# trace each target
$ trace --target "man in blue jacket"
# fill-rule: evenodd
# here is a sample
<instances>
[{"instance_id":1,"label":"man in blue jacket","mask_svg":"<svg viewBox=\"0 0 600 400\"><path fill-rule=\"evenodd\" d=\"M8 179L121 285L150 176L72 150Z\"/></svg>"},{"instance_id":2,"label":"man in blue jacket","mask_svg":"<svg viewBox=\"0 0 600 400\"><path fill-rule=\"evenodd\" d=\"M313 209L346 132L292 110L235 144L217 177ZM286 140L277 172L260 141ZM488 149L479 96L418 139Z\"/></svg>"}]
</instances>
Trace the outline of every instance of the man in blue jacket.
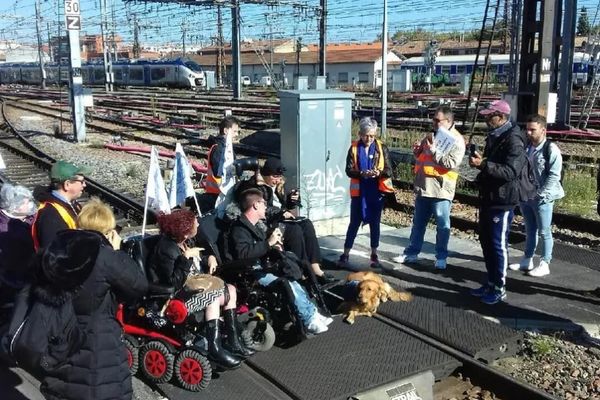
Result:
<instances>
[{"instance_id":1,"label":"man in blue jacket","mask_svg":"<svg viewBox=\"0 0 600 400\"><path fill-rule=\"evenodd\" d=\"M480 298L485 304L495 304L506 298L506 273L508 266L508 237L515 207L519 201L520 195L519 179L526 162L525 146L526 138L516 124L510 120L511 106L505 101L499 100L493 102L486 108L479 113L485 117L489 129L483 155L476 152L469 157L469 165L480 170L478 177L480 205L479 212L479 236L488 276L487 281L479 288L470 291L472 295Z\"/></svg>"},{"instance_id":2,"label":"man in blue jacket","mask_svg":"<svg viewBox=\"0 0 600 400\"><path fill-rule=\"evenodd\" d=\"M526 230L526 244L524 256L519 263L509 265L509 269L526 271L529 276L541 277L550 274L549 264L552 258L553 240L551 226L554 202L564 196L564 191L561 184L562 158L560 150L556 144L549 142L546 138L546 118L536 114L528 117L526 131L529 141L526 152L534 168L537 190L535 198L519 203L520 210L524 218ZM533 258L538 242L538 234L541 240L541 257L538 265L534 267Z\"/></svg>"}]
</instances>

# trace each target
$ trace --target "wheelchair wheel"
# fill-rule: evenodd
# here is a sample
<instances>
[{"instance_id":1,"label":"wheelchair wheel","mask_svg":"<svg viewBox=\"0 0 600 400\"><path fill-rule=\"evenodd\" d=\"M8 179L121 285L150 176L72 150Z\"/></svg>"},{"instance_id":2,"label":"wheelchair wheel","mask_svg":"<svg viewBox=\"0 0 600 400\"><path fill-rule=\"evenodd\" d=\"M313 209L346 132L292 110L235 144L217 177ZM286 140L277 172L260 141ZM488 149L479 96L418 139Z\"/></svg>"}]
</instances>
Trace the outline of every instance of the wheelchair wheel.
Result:
<instances>
[{"instance_id":1,"label":"wheelchair wheel","mask_svg":"<svg viewBox=\"0 0 600 400\"><path fill-rule=\"evenodd\" d=\"M180 386L189 391L199 391L207 387L212 377L212 370L210 362L205 357L195 350L188 349L183 351L177 356L174 369L175 379Z\"/></svg>"},{"instance_id":2,"label":"wheelchair wheel","mask_svg":"<svg viewBox=\"0 0 600 400\"><path fill-rule=\"evenodd\" d=\"M143 375L153 383L164 383L169 381L173 377L174 361L174 356L164 344L158 341L151 341L142 347L140 354L140 365Z\"/></svg>"},{"instance_id":3,"label":"wheelchair wheel","mask_svg":"<svg viewBox=\"0 0 600 400\"><path fill-rule=\"evenodd\" d=\"M265 321L249 321L244 328L241 334L245 346L256 351L262 352L271 349L275 342L276 336L274 331L271 325Z\"/></svg>"},{"instance_id":4,"label":"wheelchair wheel","mask_svg":"<svg viewBox=\"0 0 600 400\"><path fill-rule=\"evenodd\" d=\"M132 337L126 334L123 339L126 348L128 365L132 376L136 374L138 370L139 364L139 350L137 341Z\"/></svg>"}]
</instances>

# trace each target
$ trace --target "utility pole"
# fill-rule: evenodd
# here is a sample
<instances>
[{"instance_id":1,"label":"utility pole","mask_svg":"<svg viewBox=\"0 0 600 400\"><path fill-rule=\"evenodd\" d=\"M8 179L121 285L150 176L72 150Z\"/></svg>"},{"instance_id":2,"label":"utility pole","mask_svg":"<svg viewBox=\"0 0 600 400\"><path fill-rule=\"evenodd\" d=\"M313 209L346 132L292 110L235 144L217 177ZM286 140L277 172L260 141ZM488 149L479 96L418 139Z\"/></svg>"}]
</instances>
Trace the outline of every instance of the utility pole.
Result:
<instances>
[{"instance_id":1,"label":"utility pole","mask_svg":"<svg viewBox=\"0 0 600 400\"><path fill-rule=\"evenodd\" d=\"M241 68L240 45L240 9L239 0L233 0L232 3L231 13L232 17L232 80L233 96L236 100L241 98Z\"/></svg>"},{"instance_id":2,"label":"utility pole","mask_svg":"<svg viewBox=\"0 0 600 400\"><path fill-rule=\"evenodd\" d=\"M41 88L44 90L46 89L46 73L44 67L44 60L42 48L42 42L40 32L40 0L37 0L35 5L36 19L36 26L38 45L38 53L40 69Z\"/></svg>"},{"instance_id":3,"label":"utility pole","mask_svg":"<svg viewBox=\"0 0 600 400\"><path fill-rule=\"evenodd\" d=\"M134 40L132 51L133 49L133 55L136 59L140 57L140 53L139 32L139 26L137 18L137 16L134 12L133 16Z\"/></svg>"},{"instance_id":4,"label":"utility pole","mask_svg":"<svg viewBox=\"0 0 600 400\"><path fill-rule=\"evenodd\" d=\"M319 76L326 76L326 33L327 11L327 0L320 0L321 11L320 14L320 25L319 48Z\"/></svg>"},{"instance_id":5,"label":"utility pole","mask_svg":"<svg viewBox=\"0 0 600 400\"><path fill-rule=\"evenodd\" d=\"M222 86L224 77L223 70L223 35L222 12L221 5L217 5L217 30L218 28L217 37L217 47L218 45L217 54L217 64L216 68L217 76L217 81L219 86Z\"/></svg>"},{"instance_id":6,"label":"utility pole","mask_svg":"<svg viewBox=\"0 0 600 400\"><path fill-rule=\"evenodd\" d=\"M112 40L113 60L115 61L119 60L118 59L117 47L115 39L116 22L115 21L115 11L114 0L110 0L111 4L112 27Z\"/></svg>"},{"instance_id":7,"label":"utility pole","mask_svg":"<svg viewBox=\"0 0 600 400\"><path fill-rule=\"evenodd\" d=\"M187 27L187 23L185 19L182 22L181 26L182 32L182 57L185 58L186 52L186 39Z\"/></svg>"},{"instance_id":8,"label":"utility pole","mask_svg":"<svg viewBox=\"0 0 600 400\"><path fill-rule=\"evenodd\" d=\"M51 62L54 61L53 52L51 41L50 30L49 23L47 22L48 41L49 57Z\"/></svg>"},{"instance_id":9,"label":"utility pole","mask_svg":"<svg viewBox=\"0 0 600 400\"><path fill-rule=\"evenodd\" d=\"M85 122L85 115L83 103L83 86L81 68L81 61L79 35L81 29L80 6L79 0L64 0L64 6L66 23L66 27L68 31L70 59L69 69L70 85L70 95L72 115L72 123L75 140L79 142L84 142L86 137Z\"/></svg>"},{"instance_id":10,"label":"utility pole","mask_svg":"<svg viewBox=\"0 0 600 400\"><path fill-rule=\"evenodd\" d=\"M107 29L106 1L107 0L103 0L100 2L101 12L101 32L103 52L103 60L105 75L105 91L109 92L113 91L112 76L112 70L108 52L109 52L106 39L105 28Z\"/></svg>"},{"instance_id":11,"label":"utility pole","mask_svg":"<svg viewBox=\"0 0 600 400\"><path fill-rule=\"evenodd\" d=\"M383 18L382 39L382 66L381 71L382 75L381 106L381 135L382 139L386 139L387 115L387 43L388 39L387 18L387 0L384 0Z\"/></svg>"},{"instance_id":12,"label":"utility pole","mask_svg":"<svg viewBox=\"0 0 600 400\"><path fill-rule=\"evenodd\" d=\"M302 38L298 38L296 42L296 77L297 79L300 75L300 55L302 47L302 43L301 42Z\"/></svg>"},{"instance_id":13,"label":"utility pole","mask_svg":"<svg viewBox=\"0 0 600 400\"><path fill-rule=\"evenodd\" d=\"M270 48L269 52L270 56L270 69L269 73L271 84L271 86L274 86L274 82L273 63L273 32L272 21L269 17L268 15L265 15L269 28L270 44Z\"/></svg>"}]
</instances>

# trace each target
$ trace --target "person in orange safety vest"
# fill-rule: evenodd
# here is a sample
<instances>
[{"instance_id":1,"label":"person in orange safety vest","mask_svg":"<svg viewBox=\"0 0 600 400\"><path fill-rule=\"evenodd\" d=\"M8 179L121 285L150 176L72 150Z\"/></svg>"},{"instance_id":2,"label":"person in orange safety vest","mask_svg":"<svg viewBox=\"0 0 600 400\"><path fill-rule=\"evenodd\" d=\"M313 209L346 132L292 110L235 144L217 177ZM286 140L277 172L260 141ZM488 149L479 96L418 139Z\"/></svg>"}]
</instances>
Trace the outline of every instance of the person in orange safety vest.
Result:
<instances>
[{"instance_id":1,"label":"person in orange safety vest","mask_svg":"<svg viewBox=\"0 0 600 400\"><path fill-rule=\"evenodd\" d=\"M87 170L76 166L70 163L58 160L52 167L50 173L51 186L44 192L40 192L36 191L35 195L40 204L36 215L32 225L32 235L34 246L36 251L47 246L54 238L58 232L67 229L76 229L77 225L76 221L80 206L76 199L80 198L86 186L86 181L85 177Z\"/></svg>"},{"instance_id":2,"label":"person in orange safety vest","mask_svg":"<svg viewBox=\"0 0 600 400\"><path fill-rule=\"evenodd\" d=\"M461 163L465 153L465 142L463 136L454 128L454 115L450 107L443 105L436 109L433 119L433 133L427 134L425 138L414 144L413 150L415 157L414 178L415 206L409 246L405 248L403 254L393 258L394 263L415 263L422 248L427 224L433 214L436 224L435 268L443 271L446 267L446 261L448 254L448 243L450 235L450 210L455 191L458 176L457 169Z\"/></svg>"},{"instance_id":3,"label":"person in orange safety vest","mask_svg":"<svg viewBox=\"0 0 600 400\"><path fill-rule=\"evenodd\" d=\"M347 267L350 252L361 224L369 223L371 248L370 264L372 268L380 267L377 251L379 245L380 227L380 220L386 195L393 195L394 191L391 180L392 170L387 147L377 138L377 121L368 117L360 119L359 140L353 142L348 152L346 166L346 173L351 180L350 185L351 206L350 217L350 222L347 230L343 253L340 257L338 264L341 268Z\"/></svg>"}]
</instances>

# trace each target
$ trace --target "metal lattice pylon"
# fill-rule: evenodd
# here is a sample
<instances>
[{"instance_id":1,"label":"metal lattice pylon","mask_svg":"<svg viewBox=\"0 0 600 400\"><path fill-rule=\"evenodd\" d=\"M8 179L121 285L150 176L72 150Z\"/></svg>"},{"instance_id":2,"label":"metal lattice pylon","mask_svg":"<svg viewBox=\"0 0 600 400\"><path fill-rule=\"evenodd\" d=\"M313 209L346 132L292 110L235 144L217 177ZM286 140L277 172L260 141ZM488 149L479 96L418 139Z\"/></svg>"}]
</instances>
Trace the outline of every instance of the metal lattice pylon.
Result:
<instances>
[{"instance_id":1,"label":"metal lattice pylon","mask_svg":"<svg viewBox=\"0 0 600 400\"><path fill-rule=\"evenodd\" d=\"M591 82L587 88L584 102L581 109L577 127L585 130L597 98L600 93L600 74L597 73L600 66L600 59L598 49L598 45L600 45L598 36L594 36L590 41L588 45L588 52L590 59L593 58L592 70L593 76ZM588 75L590 72L590 64L588 64Z\"/></svg>"}]
</instances>

